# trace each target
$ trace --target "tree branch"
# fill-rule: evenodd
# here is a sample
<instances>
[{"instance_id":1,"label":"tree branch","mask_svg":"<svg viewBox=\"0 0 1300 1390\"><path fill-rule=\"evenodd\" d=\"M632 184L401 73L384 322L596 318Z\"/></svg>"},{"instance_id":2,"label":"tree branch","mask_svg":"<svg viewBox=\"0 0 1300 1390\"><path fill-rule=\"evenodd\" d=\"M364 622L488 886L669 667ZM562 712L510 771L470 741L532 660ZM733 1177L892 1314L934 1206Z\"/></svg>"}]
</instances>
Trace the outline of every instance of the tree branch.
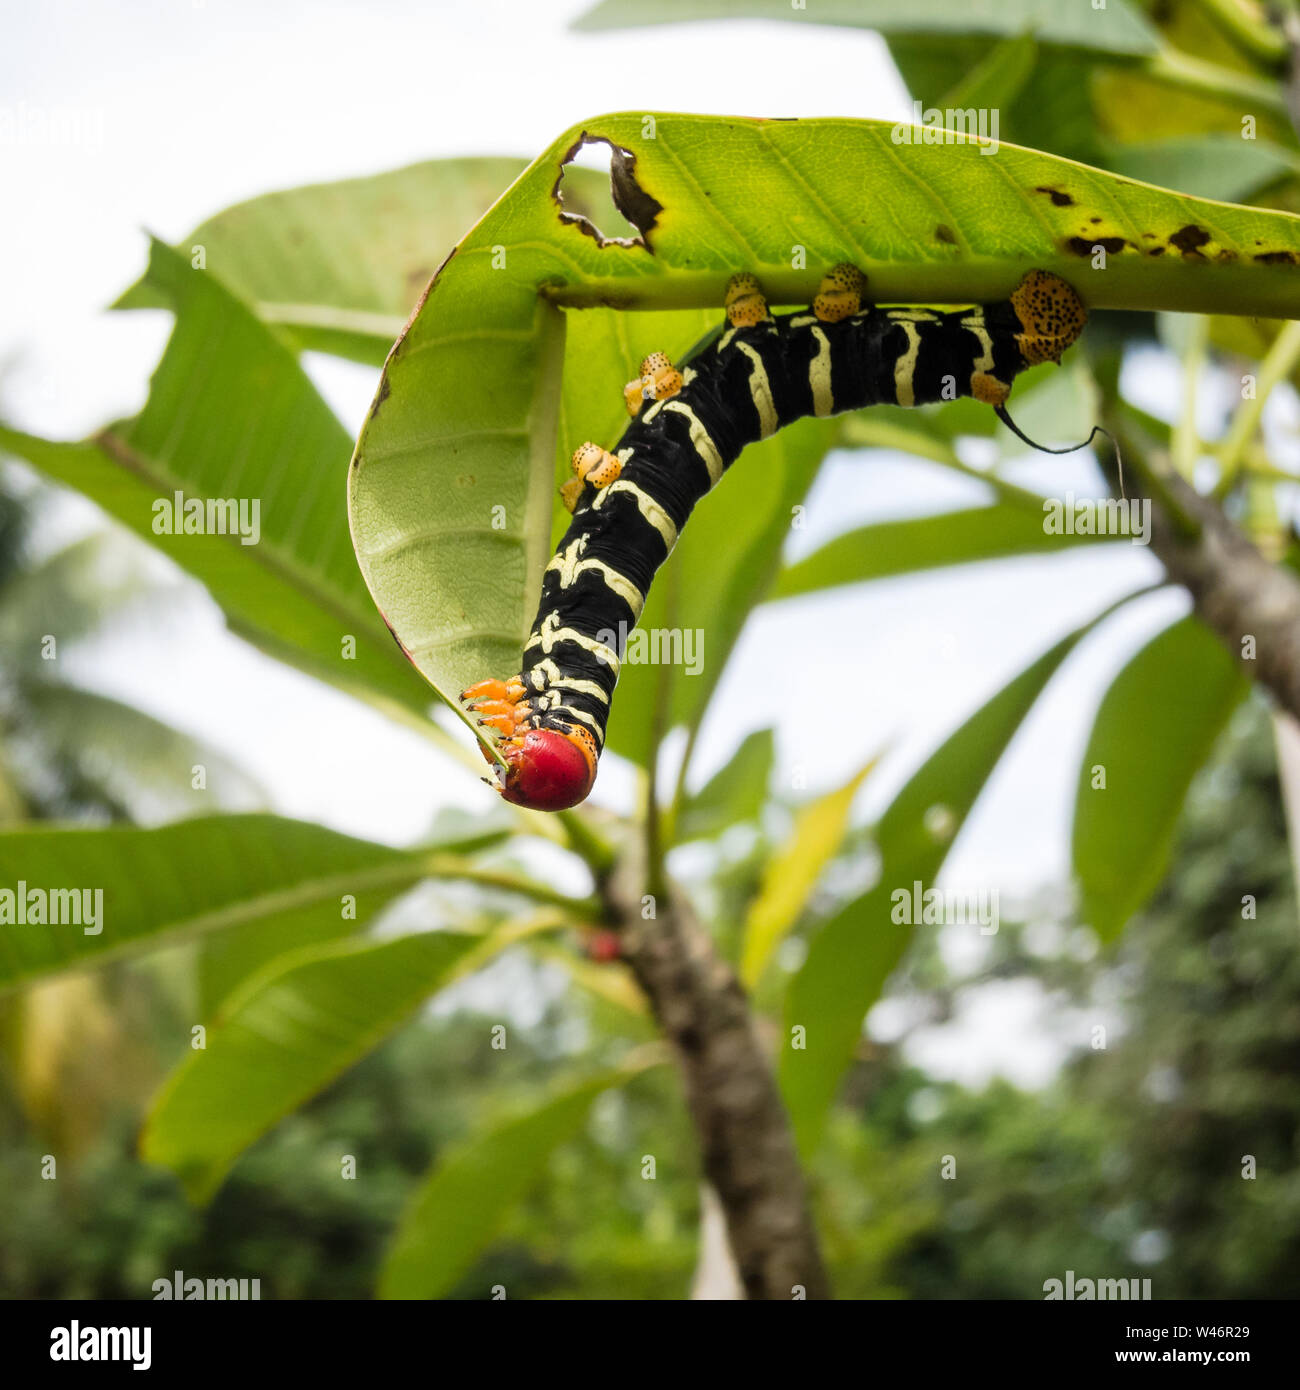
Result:
<instances>
[{"instance_id":1,"label":"tree branch","mask_svg":"<svg viewBox=\"0 0 1300 1390\"><path fill-rule=\"evenodd\" d=\"M656 918L643 921L640 896L625 898L627 880L617 875L606 885L621 924L622 951L674 1050L701 1148L704 1175L718 1195L726 1220L729 1242L747 1298L791 1300L801 1287L809 1300L831 1297L808 1204L806 1189L789 1123L745 994L733 970L718 954L688 905L671 891L655 900Z\"/></svg>"},{"instance_id":2,"label":"tree branch","mask_svg":"<svg viewBox=\"0 0 1300 1390\"><path fill-rule=\"evenodd\" d=\"M1163 564L1170 579L1188 589L1198 615L1218 636L1250 678L1267 688L1287 711L1300 720L1300 578L1288 566L1271 563L1226 514L1216 500L1201 494L1170 469L1157 471L1139 461L1139 470L1152 498L1151 548ZM1113 433L1123 441L1126 463L1142 460L1141 447L1116 419ZM1254 638L1254 659L1243 659L1244 638Z\"/></svg>"}]
</instances>

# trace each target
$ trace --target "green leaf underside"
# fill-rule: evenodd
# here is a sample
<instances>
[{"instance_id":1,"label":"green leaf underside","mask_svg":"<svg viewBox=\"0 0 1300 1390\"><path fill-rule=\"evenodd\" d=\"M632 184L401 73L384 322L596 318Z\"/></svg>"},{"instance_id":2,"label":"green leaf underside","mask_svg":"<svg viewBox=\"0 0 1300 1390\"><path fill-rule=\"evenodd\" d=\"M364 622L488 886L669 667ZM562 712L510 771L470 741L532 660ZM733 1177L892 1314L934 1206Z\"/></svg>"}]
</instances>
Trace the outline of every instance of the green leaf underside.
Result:
<instances>
[{"instance_id":1,"label":"green leaf underside","mask_svg":"<svg viewBox=\"0 0 1300 1390\"><path fill-rule=\"evenodd\" d=\"M1095 719L1081 767L1074 814L1073 859L1082 894L1083 917L1105 941L1113 939L1160 883L1167 865L1181 809L1192 780L1249 687L1249 681L1219 641L1197 618L1189 617L1162 631L1124 666L1106 692ZM1105 788L1093 786L1096 768L1105 769Z\"/></svg>"},{"instance_id":2,"label":"green leaf underside","mask_svg":"<svg viewBox=\"0 0 1300 1390\"><path fill-rule=\"evenodd\" d=\"M89 829L44 826L0 832L0 889L16 890L20 880L30 888L102 890L102 931L88 936L79 925L17 924L0 926L0 990L53 972L95 965L108 958L190 940L207 933L256 923L269 927L296 914L312 911L338 921L344 894L355 895L361 920L400 888L411 886L432 871L430 850L402 851L345 836L317 825L267 815L205 816L153 829L123 826ZM438 855L481 846L481 838L437 845Z\"/></svg>"},{"instance_id":3,"label":"green leaf underside","mask_svg":"<svg viewBox=\"0 0 1300 1390\"><path fill-rule=\"evenodd\" d=\"M193 1050L169 1076L153 1107L140 1141L141 1157L175 1171L192 1200L204 1201L215 1192L235 1158L253 1141L369 1051L443 983L467 953L483 943L476 935L432 932L379 942L365 940L330 943L282 956L252 978L228 1002L206 1037L204 1048Z\"/></svg>"},{"instance_id":4,"label":"green leaf underside","mask_svg":"<svg viewBox=\"0 0 1300 1390\"><path fill-rule=\"evenodd\" d=\"M558 521L552 489L570 451L586 437L611 446L623 426L621 387L649 349L680 358L708 323L717 324L726 279L740 267L758 272L774 305L808 303L826 266L847 258L863 267L877 302L961 303L1002 298L1030 265L1063 274L1094 305L1300 315L1300 218L1188 199L1005 143L992 157L972 144L895 145L888 123L839 120L779 121L656 115L651 139L643 112L594 118L555 141L459 245L393 353L354 458L349 493L354 544L373 597L423 675L449 701L472 680L515 673ZM551 192L564 157L585 132L631 152L636 184L662 206L645 247L606 245L561 220ZM619 717L628 696L622 682L610 729L613 746L642 760L648 744L642 718ZM705 684L671 675L670 721L690 720ZM748 458L735 471L736 518L760 483ZM683 538L677 563L689 571L692 539L714 501L705 501ZM1123 241L1102 270L1092 270L1091 245L1109 237ZM623 676L627 689L655 674L632 668ZM792 271L790 247L804 247L807 268ZM714 649L725 653L732 639L723 625ZM662 310L684 310L678 330ZM565 318L581 351L565 345Z\"/></svg>"},{"instance_id":5,"label":"green leaf underside","mask_svg":"<svg viewBox=\"0 0 1300 1390\"><path fill-rule=\"evenodd\" d=\"M237 632L279 654L295 653L299 664L342 685L366 687L421 711L428 706L427 691L414 679L377 614L356 569L341 500L349 451L346 433L301 369L291 348L265 326L211 274L195 270L164 244L152 244L148 281L176 310L176 324L141 414L87 442L52 442L0 427L0 444L53 478L82 492L206 584ZM259 503L261 540L246 546L237 534L164 534L154 531L156 501L171 503L177 491L187 499L233 499ZM355 657L345 657L347 637L355 639Z\"/></svg>"},{"instance_id":6,"label":"green leaf underside","mask_svg":"<svg viewBox=\"0 0 1300 1390\"><path fill-rule=\"evenodd\" d=\"M389 1299L433 1299L445 1295L469 1269L478 1253L490 1243L505 1212L537 1181L554 1150L579 1133L594 1099L608 1089L628 1083L643 1067L629 1066L593 1077L565 1091L524 1116L503 1123L468 1139L435 1168L399 1225L380 1280L378 1296Z\"/></svg>"},{"instance_id":7,"label":"green leaf underside","mask_svg":"<svg viewBox=\"0 0 1300 1390\"><path fill-rule=\"evenodd\" d=\"M881 856L881 878L875 887L837 911L813 936L805 962L787 987L778 1077L801 1151L807 1157L817 1148L830 1107L860 1038L863 1019L912 940L914 925L892 921L892 893L901 888L910 894L915 881L929 888L986 781L1044 687L1079 641L1103 618L1103 613L1056 644L987 702L936 750L894 799L877 826L876 840ZM805 1029L805 1047L791 1047L792 1029Z\"/></svg>"}]
</instances>

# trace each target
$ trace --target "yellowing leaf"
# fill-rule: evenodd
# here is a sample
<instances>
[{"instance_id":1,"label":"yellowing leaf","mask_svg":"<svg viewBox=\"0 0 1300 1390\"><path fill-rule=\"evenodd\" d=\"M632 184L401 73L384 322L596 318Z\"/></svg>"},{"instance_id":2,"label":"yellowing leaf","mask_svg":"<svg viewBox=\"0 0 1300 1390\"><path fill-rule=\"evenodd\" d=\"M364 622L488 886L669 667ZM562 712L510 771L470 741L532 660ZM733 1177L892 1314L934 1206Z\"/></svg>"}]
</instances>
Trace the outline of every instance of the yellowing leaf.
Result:
<instances>
[{"instance_id":1,"label":"yellowing leaf","mask_svg":"<svg viewBox=\"0 0 1300 1390\"><path fill-rule=\"evenodd\" d=\"M750 988L756 985L774 950L799 918L825 866L834 857L843 839L855 794L878 761L875 757L841 787L811 802L797 813L794 831L786 846L768 864L757 896L752 902L746 919L741 965L742 980Z\"/></svg>"}]
</instances>

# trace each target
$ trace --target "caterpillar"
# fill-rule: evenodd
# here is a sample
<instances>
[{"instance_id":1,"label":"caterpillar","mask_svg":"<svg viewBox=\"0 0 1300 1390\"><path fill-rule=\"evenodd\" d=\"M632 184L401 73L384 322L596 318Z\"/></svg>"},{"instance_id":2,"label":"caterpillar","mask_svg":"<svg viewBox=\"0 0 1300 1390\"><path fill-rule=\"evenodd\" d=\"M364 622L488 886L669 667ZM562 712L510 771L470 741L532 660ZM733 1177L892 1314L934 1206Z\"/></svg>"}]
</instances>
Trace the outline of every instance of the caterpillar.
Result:
<instances>
[{"instance_id":1,"label":"caterpillar","mask_svg":"<svg viewBox=\"0 0 1300 1390\"><path fill-rule=\"evenodd\" d=\"M479 681L461 693L466 709L494 733L506 767L496 767L498 788L507 801L534 809L560 811L583 801L594 783L622 654L608 638L636 626L654 574L670 554L694 506L720 479L746 446L803 417L833 415L880 403L914 406L965 395L989 404L1010 425L1004 408L1015 376L1030 365L1059 360L1087 322L1083 304L1070 284L1045 270L1028 272L1007 300L950 312L908 307L880 308L865 304L866 278L856 267L841 263L826 273L810 309L773 317L757 277L745 272L731 277L725 292L726 323L718 337L679 369L661 352L648 356L624 394L632 422L612 451L587 440L572 455L573 477L560 490L573 518L543 576L540 603L517 677Z\"/></svg>"}]
</instances>

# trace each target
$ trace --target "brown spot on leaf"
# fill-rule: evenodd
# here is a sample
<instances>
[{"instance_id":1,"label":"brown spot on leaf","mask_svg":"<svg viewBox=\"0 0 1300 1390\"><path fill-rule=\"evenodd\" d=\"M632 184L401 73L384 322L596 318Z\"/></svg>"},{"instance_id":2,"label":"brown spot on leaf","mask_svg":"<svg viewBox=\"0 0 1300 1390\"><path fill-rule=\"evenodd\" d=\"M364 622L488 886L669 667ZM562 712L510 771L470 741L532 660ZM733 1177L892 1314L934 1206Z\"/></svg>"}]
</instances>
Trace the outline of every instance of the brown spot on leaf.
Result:
<instances>
[{"instance_id":1,"label":"brown spot on leaf","mask_svg":"<svg viewBox=\"0 0 1300 1390\"><path fill-rule=\"evenodd\" d=\"M1098 216L1094 216L1089 219L1090 224L1094 225L1101 224L1102 218Z\"/></svg>"},{"instance_id":2,"label":"brown spot on leaf","mask_svg":"<svg viewBox=\"0 0 1300 1390\"><path fill-rule=\"evenodd\" d=\"M938 241L946 244L955 245L957 240L955 235L951 228L944 224L937 224L935 231L935 236Z\"/></svg>"},{"instance_id":3,"label":"brown spot on leaf","mask_svg":"<svg viewBox=\"0 0 1300 1390\"><path fill-rule=\"evenodd\" d=\"M374 421L383 405L391 394L391 386L387 370L381 376L376 395L369 410L367 418L368 423ZM359 458L354 458L354 467L359 462Z\"/></svg>"},{"instance_id":4,"label":"brown spot on leaf","mask_svg":"<svg viewBox=\"0 0 1300 1390\"><path fill-rule=\"evenodd\" d=\"M1119 237L1073 237L1066 240L1063 244L1064 249L1072 254L1087 258L1092 256L1096 247L1101 247L1108 255L1117 254L1129 245L1126 239Z\"/></svg>"},{"instance_id":5,"label":"brown spot on leaf","mask_svg":"<svg viewBox=\"0 0 1300 1390\"><path fill-rule=\"evenodd\" d=\"M1151 248L1146 253L1152 257L1157 257L1163 255L1166 248L1162 245L1158 245Z\"/></svg>"},{"instance_id":6,"label":"brown spot on leaf","mask_svg":"<svg viewBox=\"0 0 1300 1390\"><path fill-rule=\"evenodd\" d=\"M1267 252L1255 254L1253 259L1260 263L1270 265L1293 265L1300 264L1300 260L1295 253L1289 250L1276 250Z\"/></svg>"},{"instance_id":7,"label":"brown spot on leaf","mask_svg":"<svg viewBox=\"0 0 1300 1390\"><path fill-rule=\"evenodd\" d=\"M1034 191L1049 197L1053 205L1057 207L1073 206L1074 202L1073 196L1058 188L1050 186L1037 186Z\"/></svg>"},{"instance_id":8,"label":"brown spot on leaf","mask_svg":"<svg viewBox=\"0 0 1300 1390\"><path fill-rule=\"evenodd\" d=\"M1169 243L1183 253L1185 258L1204 258L1200 248L1210 242L1211 236L1209 232L1194 224L1187 224L1169 237Z\"/></svg>"}]
</instances>

